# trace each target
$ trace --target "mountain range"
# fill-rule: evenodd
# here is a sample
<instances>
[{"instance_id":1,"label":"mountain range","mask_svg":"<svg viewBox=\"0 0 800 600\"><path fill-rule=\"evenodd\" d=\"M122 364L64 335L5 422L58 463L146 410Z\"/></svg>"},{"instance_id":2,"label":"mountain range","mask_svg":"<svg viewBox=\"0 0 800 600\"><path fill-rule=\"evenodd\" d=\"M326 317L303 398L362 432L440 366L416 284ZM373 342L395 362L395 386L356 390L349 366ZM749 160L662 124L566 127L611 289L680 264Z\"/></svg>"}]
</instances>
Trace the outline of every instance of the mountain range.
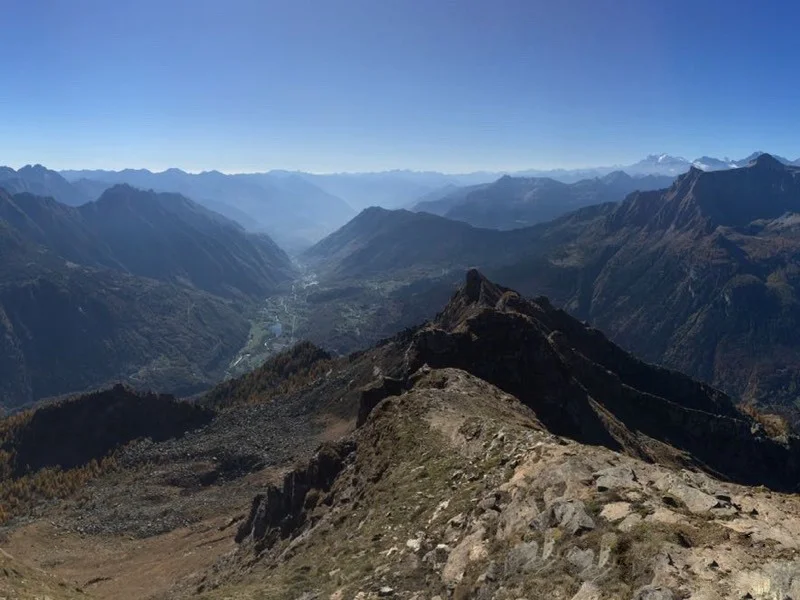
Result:
<instances>
[{"instance_id":1,"label":"mountain range","mask_svg":"<svg viewBox=\"0 0 800 600\"><path fill-rule=\"evenodd\" d=\"M253 232L183 194L80 179L73 183L34 166L38 188L14 171L0 199L0 404L14 412L0 421L0 595L24 598L267 598L306 599L530 598L668 600L679 598L791 598L800 594L800 504L796 497L800 475L800 379L800 167L760 152L745 165L716 170L694 167L673 176L612 173L568 183L540 177L504 176L490 182L449 183L428 192L419 210L370 207L292 259L266 234ZM68 186L99 197L66 205L47 192ZM301 175L271 174L308 199L317 193ZM239 186L260 186L255 175L231 179ZM671 170L681 161L658 155L653 161ZM145 389L191 396L183 401Z\"/></svg>"},{"instance_id":2,"label":"mountain range","mask_svg":"<svg viewBox=\"0 0 800 600\"><path fill-rule=\"evenodd\" d=\"M156 174L146 170L126 169L122 171L64 171L64 175L77 188L87 193L122 183L142 189L179 193L237 222L251 230L267 232L287 248L306 245L346 222L355 212L344 200L325 191L303 177L289 173L228 175L215 171L192 174L174 168Z\"/></svg>"},{"instance_id":3,"label":"mountain range","mask_svg":"<svg viewBox=\"0 0 800 600\"><path fill-rule=\"evenodd\" d=\"M558 305L599 327L621 345L645 358L683 371L722 388L741 398L780 407L797 417L796 408L800 350L796 335L800 314L797 250L800 245L800 170L765 154L743 168L710 172L692 168L667 189L631 193L622 203L597 204L535 226L505 232L474 228L432 215L370 209L305 253L322 278L347 278L352 281L398 278L446 288L458 271L475 265L526 294L546 294Z\"/></svg>"},{"instance_id":4,"label":"mountain range","mask_svg":"<svg viewBox=\"0 0 800 600\"><path fill-rule=\"evenodd\" d=\"M264 234L249 234L240 226L179 195L140 191L127 186L116 186L106 190L98 200L73 207L28 193L10 194L0 189L0 247L4 256L0 270L0 405L11 407L47 397L90 388L118 379L185 393L204 388L223 374L230 360L247 339L250 326L248 314L259 301L295 275L291 260Z\"/></svg>"},{"instance_id":5,"label":"mountain range","mask_svg":"<svg viewBox=\"0 0 800 600\"><path fill-rule=\"evenodd\" d=\"M692 160L666 154L656 154L650 155L635 163L620 168L630 175L664 175L677 176L687 171L692 167L705 171L724 170L745 167L765 152L757 151L742 159L718 158L705 156ZM800 158L793 161L774 154L774 158L787 165L800 166Z\"/></svg>"},{"instance_id":6,"label":"mountain range","mask_svg":"<svg viewBox=\"0 0 800 600\"><path fill-rule=\"evenodd\" d=\"M590 205L619 201L635 190L645 191L670 187L673 180L671 176L648 175L633 177L622 171L615 171L604 176L568 184L547 178L514 177L506 175L491 183L446 190L445 195L438 197L427 194L426 199L414 205L413 210L428 212L481 227L497 229L512 229L551 220L565 213Z\"/></svg>"},{"instance_id":7,"label":"mountain range","mask_svg":"<svg viewBox=\"0 0 800 600\"><path fill-rule=\"evenodd\" d=\"M0 187L12 194L26 192L36 195L55 198L64 204L76 206L99 197L99 193L95 196L75 187L60 174L38 164L36 165L27 165L17 170L8 167L0 166Z\"/></svg>"},{"instance_id":8,"label":"mountain range","mask_svg":"<svg viewBox=\"0 0 800 600\"><path fill-rule=\"evenodd\" d=\"M371 173L346 173L324 174L276 170L262 173L228 174L212 171L193 174L174 168L155 173L145 169L103 170L66 170L59 173L38 165L29 165L18 170L0 166L0 186L12 193L27 192L42 196L50 196L65 204L76 206L96 199L108 188L117 184L127 184L140 189L179 193L225 216L252 231L265 231L288 251L300 252L352 218L358 210L371 206L390 208L407 208L451 195L461 196L478 190L470 187L491 184L507 174L517 178L546 178L568 184L608 177L618 178L621 171L635 178L654 176L674 178L694 166L703 170L717 170L744 166L761 152L740 160L720 159L705 156L692 161L667 155L651 155L633 164L579 169L528 170L509 172L482 172L451 174L399 170ZM563 191L557 193L567 196L569 209L589 202L592 194L605 199L618 200L609 188L593 192L585 190L574 195ZM648 189L661 184L644 179L638 182L640 189ZM785 164L798 164L799 159L793 162L779 157ZM630 191L630 186L620 185L620 192ZM551 212L543 209L543 219ZM522 217L523 224L533 222Z\"/></svg>"},{"instance_id":9,"label":"mountain range","mask_svg":"<svg viewBox=\"0 0 800 600\"><path fill-rule=\"evenodd\" d=\"M233 360L243 368L305 336L339 353L355 350L433 313L463 270L475 266L529 294L545 293L570 312L603 328L613 339L651 361L679 369L721 387L736 396L792 412L798 350L791 334L796 325L795 239L796 169L777 158L759 153L747 166L711 172L693 167L670 184L672 176L632 176L620 171L567 185L551 179L509 176L463 188L450 183L442 197L430 192L421 207L444 215L371 207L298 256L307 277L302 294L287 291L299 271L268 235L254 233L206 207L173 192L142 191L126 184L106 186L100 198L73 206L27 192L3 195L0 210L6 384L3 403L18 404L119 379L159 383L165 391L198 389L227 372ZM88 189L91 178L69 179L40 167L2 171L12 186L46 190ZM52 362L83 331L93 331L87 352L96 358L104 347L125 350L82 370L68 362L57 370ZM201 178L175 170L157 174L184 185L217 181L221 190L232 182L242 190L259 188L259 175L240 176L206 173ZM319 187L295 173L277 172L263 176L272 185L312 196ZM59 329L66 332L58 349L46 337ZM83 321L88 306L98 307L91 328ZM129 171L147 184L152 172ZM442 183L435 174L427 173L427 185ZM142 290L159 301L143 304ZM413 180L412 174L397 171L393 177ZM300 212L313 214L312 200ZM36 298L25 311L25 297ZM357 182L358 175L337 179Z\"/></svg>"}]
</instances>

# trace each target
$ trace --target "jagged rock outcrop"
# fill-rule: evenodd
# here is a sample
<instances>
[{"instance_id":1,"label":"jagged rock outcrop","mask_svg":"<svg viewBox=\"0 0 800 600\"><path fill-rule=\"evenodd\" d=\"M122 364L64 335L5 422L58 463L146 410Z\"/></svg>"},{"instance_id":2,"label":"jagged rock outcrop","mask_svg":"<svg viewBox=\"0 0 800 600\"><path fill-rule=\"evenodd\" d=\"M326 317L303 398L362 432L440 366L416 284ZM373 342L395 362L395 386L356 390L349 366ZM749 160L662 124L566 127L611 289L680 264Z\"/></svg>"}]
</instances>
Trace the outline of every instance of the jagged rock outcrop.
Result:
<instances>
[{"instance_id":1,"label":"jagged rock outcrop","mask_svg":"<svg viewBox=\"0 0 800 600\"><path fill-rule=\"evenodd\" d=\"M681 374L644 363L610 342L602 333L554 308L544 297L529 301L512 291L491 283L476 270L468 272L466 284L433 322L418 331L407 353L410 371L426 364L434 368L453 367L463 369L509 392L531 407L550 431L586 443L599 444L650 460L701 467L725 478L749 484L763 484L778 489L795 491L800 480L800 444L794 436L781 440L770 439L750 417L741 413L724 393Z\"/></svg>"},{"instance_id":2,"label":"jagged rock outcrop","mask_svg":"<svg viewBox=\"0 0 800 600\"><path fill-rule=\"evenodd\" d=\"M388 377L381 376L377 381L364 387L361 391L359 399L359 408L358 412L357 425L360 426L364 424L369 414L378 403L387 397L399 395L407 388L408 382L404 378Z\"/></svg>"},{"instance_id":3,"label":"jagged rock outcrop","mask_svg":"<svg viewBox=\"0 0 800 600\"><path fill-rule=\"evenodd\" d=\"M257 495L253 500L249 515L239 527L236 536L237 544L251 539L257 549L261 549L293 534L306 523L308 509L312 508L319 502L331 502L322 497L327 492L355 449L355 444L350 440L344 440L339 442L324 444L307 464L286 474L281 487L269 486L264 494Z\"/></svg>"}]
</instances>

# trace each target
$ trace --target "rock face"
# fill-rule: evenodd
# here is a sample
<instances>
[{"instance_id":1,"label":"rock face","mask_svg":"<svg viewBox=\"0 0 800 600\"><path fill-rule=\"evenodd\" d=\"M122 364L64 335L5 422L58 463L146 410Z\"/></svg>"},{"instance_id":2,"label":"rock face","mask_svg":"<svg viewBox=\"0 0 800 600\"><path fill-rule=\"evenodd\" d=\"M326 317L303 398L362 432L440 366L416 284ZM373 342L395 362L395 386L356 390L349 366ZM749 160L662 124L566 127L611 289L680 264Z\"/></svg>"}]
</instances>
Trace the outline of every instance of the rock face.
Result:
<instances>
[{"instance_id":1,"label":"rock face","mask_svg":"<svg viewBox=\"0 0 800 600\"><path fill-rule=\"evenodd\" d=\"M304 468L292 471L285 476L282 487L270 486L265 493L254 498L248 518L239 526L236 536L237 544L250 538L258 549L273 544L280 539L285 538L304 525L307 513L304 509L312 508L318 501L326 501L322 497L330 488L336 478L344 467L346 461L355 449L355 445L348 440L339 443L324 445Z\"/></svg>"},{"instance_id":2,"label":"rock face","mask_svg":"<svg viewBox=\"0 0 800 600\"><path fill-rule=\"evenodd\" d=\"M651 460L703 467L735 481L795 491L800 475L797 462L800 451L795 437L780 442L765 436L751 418L739 412L725 394L678 373L643 363L607 340L604 335L552 307L546 299L527 300L512 291L493 284L472 269L465 284L435 321L418 331L407 354L412 371L421 366L462 368L512 394L531 407L550 431L587 443L600 444Z\"/></svg>"}]
</instances>

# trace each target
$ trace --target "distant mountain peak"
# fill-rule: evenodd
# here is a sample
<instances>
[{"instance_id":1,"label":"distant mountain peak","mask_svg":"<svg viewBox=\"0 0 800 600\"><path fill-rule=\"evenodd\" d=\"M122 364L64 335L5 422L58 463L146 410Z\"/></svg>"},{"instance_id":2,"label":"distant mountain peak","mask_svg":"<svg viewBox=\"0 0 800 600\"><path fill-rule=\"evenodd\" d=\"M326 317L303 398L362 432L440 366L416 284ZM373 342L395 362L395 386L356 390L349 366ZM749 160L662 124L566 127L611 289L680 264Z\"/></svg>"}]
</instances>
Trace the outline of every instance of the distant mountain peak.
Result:
<instances>
[{"instance_id":1,"label":"distant mountain peak","mask_svg":"<svg viewBox=\"0 0 800 600\"><path fill-rule=\"evenodd\" d=\"M649 162L654 162L662 164L668 163L681 162L685 163L688 162L685 158L679 156L675 156L664 153L658 154L650 154L644 159Z\"/></svg>"},{"instance_id":2,"label":"distant mountain peak","mask_svg":"<svg viewBox=\"0 0 800 600\"><path fill-rule=\"evenodd\" d=\"M749 163L750 162L754 161L760 156L766 152L764 152L759 150L752 153L740 161L741 162Z\"/></svg>"},{"instance_id":3,"label":"distant mountain peak","mask_svg":"<svg viewBox=\"0 0 800 600\"><path fill-rule=\"evenodd\" d=\"M81 204L90 199L80 190L76 188L59 173L51 170L38 163L33 165L28 164L16 171L7 167L0 167L0 186L12 193L28 192L35 195L52 197L65 204L76 206Z\"/></svg>"},{"instance_id":4,"label":"distant mountain peak","mask_svg":"<svg viewBox=\"0 0 800 600\"><path fill-rule=\"evenodd\" d=\"M693 231L700 235L708 234L717 227L744 227L755 221L763 219L775 219L788 212L797 212L800 193L800 170L787 166L770 154L761 154L747 165L740 168L706 171L692 164L687 172L677 178L673 186L659 194L649 193L637 195L622 204L613 219L617 222L644 224L655 231L670 228L679 231Z\"/></svg>"},{"instance_id":5,"label":"distant mountain peak","mask_svg":"<svg viewBox=\"0 0 800 600\"><path fill-rule=\"evenodd\" d=\"M93 203L98 206L103 206L120 205L123 201L128 202L133 199L140 203L150 199L154 199L162 195L152 190L145 190L138 188L126 183L118 183L106 189Z\"/></svg>"},{"instance_id":6,"label":"distant mountain peak","mask_svg":"<svg viewBox=\"0 0 800 600\"><path fill-rule=\"evenodd\" d=\"M686 174L680 177L697 177L706 172L705 170L701 168L694 164L691 164Z\"/></svg>"},{"instance_id":7,"label":"distant mountain peak","mask_svg":"<svg viewBox=\"0 0 800 600\"><path fill-rule=\"evenodd\" d=\"M688 169L690 162L682 157L661 153L663 154L651 154L636 163L621 168L631 175L645 175L650 174L673 175L678 175Z\"/></svg>"},{"instance_id":8,"label":"distant mountain peak","mask_svg":"<svg viewBox=\"0 0 800 600\"><path fill-rule=\"evenodd\" d=\"M782 170L785 168L785 164L770 154L766 153L762 153L750 162L749 166L754 166L760 169L771 169Z\"/></svg>"},{"instance_id":9,"label":"distant mountain peak","mask_svg":"<svg viewBox=\"0 0 800 600\"><path fill-rule=\"evenodd\" d=\"M38 172L45 172L49 170L40 163L35 164L28 164L19 169L19 172L29 171Z\"/></svg>"},{"instance_id":10,"label":"distant mountain peak","mask_svg":"<svg viewBox=\"0 0 800 600\"><path fill-rule=\"evenodd\" d=\"M382 215L389 214L395 211L378 206L370 206L363 209L356 218L361 215L367 216L368 215Z\"/></svg>"},{"instance_id":11,"label":"distant mountain peak","mask_svg":"<svg viewBox=\"0 0 800 600\"><path fill-rule=\"evenodd\" d=\"M107 188L106 193L111 193L123 191L132 191L140 193L144 191L140 188L135 187L127 183L117 183Z\"/></svg>"},{"instance_id":12,"label":"distant mountain peak","mask_svg":"<svg viewBox=\"0 0 800 600\"><path fill-rule=\"evenodd\" d=\"M625 182L629 181L633 179L629 174L622 170L616 170L603 177L600 177L599 180L606 183L618 183Z\"/></svg>"},{"instance_id":13,"label":"distant mountain peak","mask_svg":"<svg viewBox=\"0 0 800 600\"><path fill-rule=\"evenodd\" d=\"M503 291L500 287L488 280L478 269L472 268L467 271L465 283L461 290L465 298L471 303L477 303L493 307L500 298Z\"/></svg>"},{"instance_id":14,"label":"distant mountain peak","mask_svg":"<svg viewBox=\"0 0 800 600\"><path fill-rule=\"evenodd\" d=\"M730 169L739 166L735 161L732 161L726 157L722 160L709 156L703 156L692 161L692 166L704 171L710 171Z\"/></svg>"}]
</instances>

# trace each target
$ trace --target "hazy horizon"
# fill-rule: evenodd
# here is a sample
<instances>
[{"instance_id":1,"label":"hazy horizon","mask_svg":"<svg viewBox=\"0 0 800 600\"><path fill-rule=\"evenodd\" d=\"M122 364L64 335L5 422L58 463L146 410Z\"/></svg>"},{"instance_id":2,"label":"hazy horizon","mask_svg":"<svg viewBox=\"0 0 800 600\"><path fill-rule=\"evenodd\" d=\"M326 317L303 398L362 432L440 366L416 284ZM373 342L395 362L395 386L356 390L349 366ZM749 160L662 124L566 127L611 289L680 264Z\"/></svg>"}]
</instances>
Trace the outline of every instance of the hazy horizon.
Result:
<instances>
[{"instance_id":1,"label":"hazy horizon","mask_svg":"<svg viewBox=\"0 0 800 600\"><path fill-rule=\"evenodd\" d=\"M322 176L331 175L364 175L386 173L434 173L443 175L462 176L533 171L574 171L606 169L623 169L651 156L665 155L690 162L708 154L697 154L690 157L667 153L650 153L624 164L603 164L599 163L587 165L543 167L531 166L516 168L501 168L497 169L481 168L470 171L441 171L434 169L415 169L401 167L370 171L315 171L293 170L278 167L252 171L226 171L215 169L192 170L173 165L163 168L154 168L131 166L119 168L106 168L102 167L92 168L76 167L58 168L39 162L19 164L0 163L0 166L6 166L18 170L22 168L37 165L59 172L98 171L116 172L127 171L149 171L154 174L164 173L171 170L177 170L194 175L216 172L226 175L238 175L272 173L305 174ZM768 150L756 149L742 156L711 156L720 159L742 160L756 151L774 155L780 154ZM800 150L796 156L791 152L782 157L791 160L800 159Z\"/></svg>"}]
</instances>

